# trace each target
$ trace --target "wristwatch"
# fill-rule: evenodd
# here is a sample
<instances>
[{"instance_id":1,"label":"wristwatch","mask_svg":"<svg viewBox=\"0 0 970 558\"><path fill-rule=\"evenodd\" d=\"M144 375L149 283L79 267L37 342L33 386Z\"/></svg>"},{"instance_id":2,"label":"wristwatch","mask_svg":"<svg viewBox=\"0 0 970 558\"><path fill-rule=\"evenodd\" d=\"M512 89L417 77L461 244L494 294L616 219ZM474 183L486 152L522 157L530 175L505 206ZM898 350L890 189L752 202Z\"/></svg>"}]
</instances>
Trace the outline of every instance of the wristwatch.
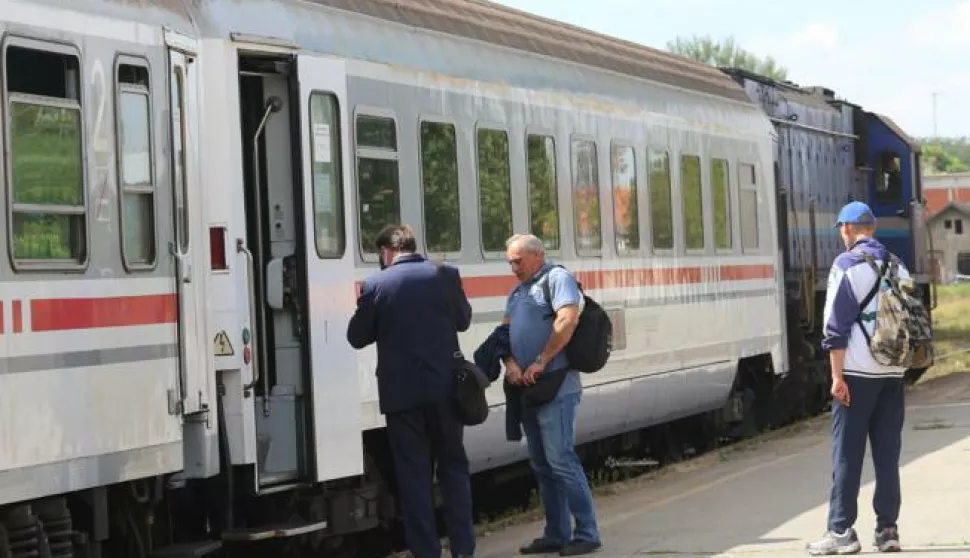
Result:
<instances>
[{"instance_id":1,"label":"wristwatch","mask_svg":"<svg viewBox=\"0 0 970 558\"><path fill-rule=\"evenodd\" d=\"M546 362L543 360L541 355L537 356L533 364L537 364L545 368Z\"/></svg>"}]
</instances>

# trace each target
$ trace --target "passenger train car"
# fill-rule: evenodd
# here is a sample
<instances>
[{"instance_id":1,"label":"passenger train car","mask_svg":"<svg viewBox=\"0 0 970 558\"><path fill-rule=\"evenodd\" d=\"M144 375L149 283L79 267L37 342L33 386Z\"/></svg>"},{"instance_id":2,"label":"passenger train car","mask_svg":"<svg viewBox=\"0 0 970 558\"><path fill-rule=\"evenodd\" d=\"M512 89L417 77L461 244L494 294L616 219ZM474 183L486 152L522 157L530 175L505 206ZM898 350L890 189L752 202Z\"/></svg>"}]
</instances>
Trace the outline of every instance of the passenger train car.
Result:
<instances>
[{"instance_id":1,"label":"passenger train car","mask_svg":"<svg viewBox=\"0 0 970 558\"><path fill-rule=\"evenodd\" d=\"M778 423L821 408L827 391L823 356L802 351L820 324L793 323L792 305L803 296L789 279L802 230L815 236L850 187L854 162L844 163L836 183L808 175L785 195L823 196L825 210L778 202L785 154L773 114L727 72L485 2L454 0L0 0L4 198L0 362L0 556L200 556L280 538L313 555L349 555L394 521L394 476L377 402L374 349L355 352L344 338L360 281L377 270L372 237L384 223L412 223L423 253L459 265L474 309L473 326L460 336L463 349L471 353L498 323L514 279L503 258L505 238L529 230L543 239L549 257L569 267L614 319L614 352L605 370L584 377L585 394L577 425L579 441L608 452L643 448L643 428L701 416L722 430L749 422ZM526 446L505 442L503 393L499 381L487 393L492 409L488 423L466 430L466 445L474 472L485 475L523 462ZM858 155L859 132L807 92L830 123L829 154L849 145ZM910 179L880 211L905 207L920 194ZM913 153L896 145L904 175ZM792 226L806 215L820 226Z\"/></svg>"}]
</instances>

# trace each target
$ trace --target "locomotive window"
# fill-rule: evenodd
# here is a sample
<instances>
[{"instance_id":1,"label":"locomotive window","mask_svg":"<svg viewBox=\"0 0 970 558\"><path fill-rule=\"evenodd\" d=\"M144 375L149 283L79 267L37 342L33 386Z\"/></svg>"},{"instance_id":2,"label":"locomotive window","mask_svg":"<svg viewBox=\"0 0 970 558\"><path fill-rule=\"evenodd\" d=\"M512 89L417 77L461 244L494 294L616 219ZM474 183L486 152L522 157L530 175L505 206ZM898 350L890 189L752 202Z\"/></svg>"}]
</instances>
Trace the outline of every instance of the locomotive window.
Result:
<instances>
[{"instance_id":1,"label":"locomotive window","mask_svg":"<svg viewBox=\"0 0 970 558\"><path fill-rule=\"evenodd\" d=\"M669 156L666 151L660 152L649 151L649 166L650 170L649 183L653 245L654 249L673 249L673 241L672 199L669 163Z\"/></svg>"},{"instance_id":2,"label":"locomotive window","mask_svg":"<svg viewBox=\"0 0 970 558\"><path fill-rule=\"evenodd\" d=\"M613 144L611 160L612 168L614 221L616 246L618 254L627 254L639 250L639 224L637 190L636 163L634 147Z\"/></svg>"},{"instance_id":3,"label":"locomotive window","mask_svg":"<svg viewBox=\"0 0 970 558\"><path fill-rule=\"evenodd\" d=\"M685 247L689 250L701 250L705 247L704 233L701 166L699 157L692 155L682 155L681 160L681 181L685 237Z\"/></svg>"},{"instance_id":4,"label":"locomotive window","mask_svg":"<svg viewBox=\"0 0 970 558\"><path fill-rule=\"evenodd\" d=\"M147 67L122 64L118 66L118 97L117 106L120 184L121 188L120 223L122 238L122 255L128 269L152 267L156 258L155 229L155 197L151 151L151 125Z\"/></svg>"},{"instance_id":5,"label":"locomotive window","mask_svg":"<svg viewBox=\"0 0 970 558\"><path fill-rule=\"evenodd\" d=\"M602 246L598 175L597 153L596 144L591 140L573 139L572 144L572 194L574 218L574 230L577 249L580 253L599 250Z\"/></svg>"},{"instance_id":6,"label":"locomotive window","mask_svg":"<svg viewBox=\"0 0 970 558\"><path fill-rule=\"evenodd\" d=\"M719 159L712 159L711 175L714 217L714 230L715 248L720 249L731 249L733 244L731 230L730 208L729 165L727 160Z\"/></svg>"},{"instance_id":7,"label":"locomotive window","mask_svg":"<svg viewBox=\"0 0 970 558\"><path fill-rule=\"evenodd\" d=\"M425 242L428 251L434 253L453 253L461 250L461 231L459 193L459 180L457 158L456 133L454 124L423 121L421 125L421 153Z\"/></svg>"},{"instance_id":8,"label":"locomotive window","mask_svg":"<svg viewBox=\"0 0 970 558\"><path fill-rule=\"evenodd\" d=\"M505 246L505 241L513 234L511 196L509 140L506 131L487 129L479 129L477 133L478 175L482 250L486 252L501 252Z\"/></svg>"},{"instance_id":9,"label":"locomotive window","mask_svg":"<svg viewBox=\"0 0 970 558\"><path fill-rule=\"evenodd\" d=\"M83 126L80 96L79 58L75 55L9 45L5 56L8 126L10 157L8 172L12 227L11 248L15 264L36 263L83 265L87 259L86 220L82 131Z\"/></svg>"},{"instance_id":10,"label":"locomotive window","mask_svg":"<svg viewBox=\"0 0 970 558\"><path fill-rule=\"evenodd\" d=\"M528 190L530 207L530 222L531 232L542 240L546 250L558 250L560 246L560 233L557 182L555 141L551 136L529 135L527 142L529 174Z\"/></svg>"},{"instance_id":11,"label":"locomotive window","mask_svg":"<svg viewBox=\"0 0 970 558\"><path fill-rule=\"evenodd\" d=\"M359 231L362 253L376 253L374 241L381 228L388 224L400 222L400 199L399 176L395 121L391 118L366 115L359 115L356 120L357 164Z\"/></svg>"},{"instance_id":12,"label":"locomotive window","mask_svg":"<svg viewBox=\"0 0 970 558\"><path fill-rule=\"evenodd\" d=\"M311 166L313 190L315 243L317 253L320 258L341 258L345 251L344 215L338 103L335 95L319 92L313 92L309 102Z\"/></svg>"},{"instance_id":13,"label":"locomotive window","mask_svg":"<svg viewBox=\"0 0 970 558\"><path fill-rule=\"evenodd\" d=\"M739 180L740 214L742 249L757 249L759 245L758 202L758 197L755 170L753 165L741 163L739 167Z\"/></svg>"}]
</instances>

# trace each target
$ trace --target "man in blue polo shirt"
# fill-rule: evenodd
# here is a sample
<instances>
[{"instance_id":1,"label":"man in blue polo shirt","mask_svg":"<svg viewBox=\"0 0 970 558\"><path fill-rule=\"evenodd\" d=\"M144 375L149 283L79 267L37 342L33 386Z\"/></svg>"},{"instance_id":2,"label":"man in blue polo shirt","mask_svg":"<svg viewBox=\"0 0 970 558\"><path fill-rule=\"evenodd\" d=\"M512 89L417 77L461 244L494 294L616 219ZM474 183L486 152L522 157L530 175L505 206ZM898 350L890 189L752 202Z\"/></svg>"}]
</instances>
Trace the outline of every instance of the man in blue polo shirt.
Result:
<instances>
[{"instance_id":1,"label":"man in blue polo shirt","mask_svg":"<svg viewBox=\"0 0 970 558\"><path fill-rule=\"evenodd\" d=\"M904 367L883 366L874 360L861 326L872 336L874 330L878 296L871 296L865 309L859 308L880 279L873 267L863 259L863 253L871 254L879 268L892 254L873 237L877 221L870 208L862 202L852 202L842 208L836 224L847 250L836 258L829 275L824 313L823 348L830 352L832 383L833 486L831 490L827 532L823 538L806 546L811 555L852 554L861 551L861 546L853 526L858 516L857 502L867 439L871 442L876 481L873 505L877 519L874 545L882 552L900 551L897 523L901 504L899 462L904 412ZM897 274L902 281L910 276L901 262Z\"/></svg>"},{"instance_id":2,"label":"man in blue polo shirt","mask_svg":"<svg viewBox=\"0 0 970 558\"><path fill-rule=\"evenodd\" d=\"M579 372L570 368L564 349L576 327L583 300L576 281L566 269L545 262L543 243L533 235L515 235L507 243L508 262L520 283L509 295L503 323L508 323L511 355L505 359L506 379L511 384L526 387L526 396L521 418L528 445L531 465L537 478L546 517L545 535L520 549L521 554L540 554L557 552L564 557L592 553L601 546L595 514L595 507L588 481L575 450L575 422L582 389ZM551 309L547 303L542 283L548 281ZM576 529L574 534L570 514L576 518Z\"/></svg>"}]
</instances>

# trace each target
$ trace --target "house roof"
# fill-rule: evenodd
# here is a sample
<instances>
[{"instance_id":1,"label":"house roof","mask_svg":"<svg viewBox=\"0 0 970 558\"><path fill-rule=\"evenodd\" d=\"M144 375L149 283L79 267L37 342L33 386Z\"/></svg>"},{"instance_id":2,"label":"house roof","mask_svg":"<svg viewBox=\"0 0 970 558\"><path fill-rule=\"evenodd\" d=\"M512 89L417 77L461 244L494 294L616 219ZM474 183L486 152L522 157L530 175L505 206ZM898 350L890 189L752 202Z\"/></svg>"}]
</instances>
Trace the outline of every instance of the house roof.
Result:
<instances>
[{"instance_id":1,"label":"house roof","mask_svg":"<svg viewBox=\"0 0 970 558\"><path fill-rule=\"evenodd\" d=\"M927 223L933 222L939 218L942 215L951 209L965 216L970 217L970 203L955 202L951 201L944 206L939 210L930 215L926 219Z\"/></svg>"}]
</instances>

